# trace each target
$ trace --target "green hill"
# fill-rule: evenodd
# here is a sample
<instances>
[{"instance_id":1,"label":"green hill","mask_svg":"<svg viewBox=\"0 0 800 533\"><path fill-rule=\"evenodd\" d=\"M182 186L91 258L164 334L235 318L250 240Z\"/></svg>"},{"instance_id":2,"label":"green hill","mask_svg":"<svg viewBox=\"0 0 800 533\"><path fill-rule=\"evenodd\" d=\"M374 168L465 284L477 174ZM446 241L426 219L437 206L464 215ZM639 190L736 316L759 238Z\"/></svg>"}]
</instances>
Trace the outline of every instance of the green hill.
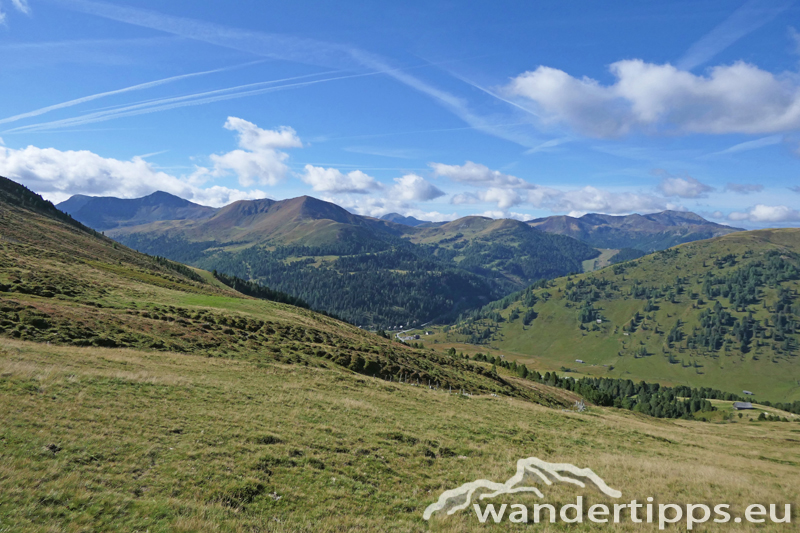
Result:
<instances>
[{"instance_id":1,"label":"green hill","mask_svg":"<svg viewBox=\"0 0 800 533\"><path fill-rule=\"evenodd\" d=\"M711 387L738 394L747 389L763 400L797 401L800 397L800 232L797 228L734 233L716 239L686 244L590 273L561 278L534 286L487 306L430 339L437 342L470 343L511 354L533 368L570 370L576 375L622 378L701 387Z\"/></svg>"}]
</instances>

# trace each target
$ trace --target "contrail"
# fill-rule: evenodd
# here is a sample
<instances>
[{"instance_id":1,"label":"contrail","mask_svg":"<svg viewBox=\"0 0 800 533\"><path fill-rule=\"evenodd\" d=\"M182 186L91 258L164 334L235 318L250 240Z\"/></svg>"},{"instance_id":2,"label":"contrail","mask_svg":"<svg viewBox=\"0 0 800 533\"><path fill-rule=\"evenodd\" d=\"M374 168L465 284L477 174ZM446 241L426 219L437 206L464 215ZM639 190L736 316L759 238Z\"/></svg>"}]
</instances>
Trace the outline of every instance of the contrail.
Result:
<instances>
[{"instance_id":1,"label":"contrail","mask_svg":"<svg viewBox=\"0 0 800 533\"><path fill-rule=\"evenodd\" d=\"M273 84L296 79L319 75L317 74L257 83L177 97L166 98L146 103L137 104L111 110L95 112L71 118L19 127L4 131L3 133L16 133L48 130L63 127L75 126L105 121L119 118L146 114L178 108L205 104L220 101L257 95L285 89L312 85L319 83L351 78L376 75L378 73L364 73L359 74L334 77L295 83L285 83L279 86ZM263 86L259 89L241 90L253 86ZM272 86L263 87L266 83Z\"/></svg>"},{"instance_id":2,"label":"contrail","mask_svg":"<svg viewBox=\"0 0 800 533\"><path fill-rule=\"evenodd\" d=\"M720 52L748 34L756 30L772 20L787 9L793 4L793 0L768 1L762 0L749 0L733 12L728 18L691 46L681 59L677 63L678 68L685 70L690 70L708 61Z\"/></svg>"},{"instance_id":3,"label":"contrail","mask_svg":"<svg viewBox=\"0 0 800 533\"><path fill-rule=\"evenodd\" d=\"M232 67L228 67L174 76L131 86L120 89L94 94L38 109L6 118L0 120L0 124L10 123L23 119L41 115L52 111L77 105L97 99L138 90L143 90L184 79L216 73L247 66L261 62L257 61L243 64Z\"/></svg>"},{"instance_id":4,"label":"contrail","mask_svg":"<svg viewBox=\"0 0 800 533\"><path fill-rule=\"evenodd\" d=\"M511 132L504 131L497 126L495 117L485 117L474 113L463 99L433 86L399 69L390 67L383 58L354 47L312 39L237 29L188 18L171 16L156 12L114 5L92 0L50 0L69 9L138 26L144 27L265 57L344 70L352 70L368 68L389 76L401 83L432 98L468 124L476 129L530 148L531 142Z\"/></svg>"}]
</instances>

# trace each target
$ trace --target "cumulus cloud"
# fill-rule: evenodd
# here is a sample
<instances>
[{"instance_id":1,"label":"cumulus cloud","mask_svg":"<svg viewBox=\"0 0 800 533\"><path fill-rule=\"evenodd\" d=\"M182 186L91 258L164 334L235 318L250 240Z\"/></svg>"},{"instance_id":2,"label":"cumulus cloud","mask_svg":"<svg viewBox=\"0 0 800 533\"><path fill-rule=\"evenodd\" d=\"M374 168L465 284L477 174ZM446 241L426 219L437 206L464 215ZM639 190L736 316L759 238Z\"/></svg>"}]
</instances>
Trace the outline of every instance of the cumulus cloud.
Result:
<instances>
[{"instance_id":1,"label":"cumulus cloud","mask_svg":"<svg viewBox=\"0 0 800 533\"><path fill-rule=\"evenodd\" d=\"M725 190L728 191L744 195L761 192L764 190L764 186L760 184L743 184L729 183L725 186Z\"/></svg>"},{"instance_id":2,"label":"cumulus cloud","mask_svg":"<svg viewBox=\"0 0 800 533\"><path fill-rule=\"evenodd\" d=\"M229 117L224 125L226 129L237 132L239 149L220 155L214 154L209 156L214 166L211 176L218 177L233 172L238 178L240 184L246 188L258 183L264 185L275 185L286 177L288 170L285 160L290 156L278 149L302 147L302 143L292 128L282 126L277 130L265 130L246 120L235 117Z\"/></svg>"},{"instance_id":3,"label":"cumulus cloud","mask_svg":"<svg viewBox=\"0 0 800 533\"><path fill-rule=\"evenodd\" d=\"M682 177L678 176L674 176L662 170L658 169L653 173L664 177L658 186L658 188L664 195L669 197L692 198L701 198L707 196L708 193L714 190L713 188L688 175Z\"/></svg>"},{"instance_id":4,"label":"cumulus cloud","mask_svg":"<svg viewBox=\"0 0 800 533\"><path fill-rule=\"evenodd\" d=\"M475 193L463 193L455 195L451 198L451 203L455 205L463 204L488 203L495 203L499 209L505 210L511 207L519 205L527 201L527 197L522 193L512 189L491 188Z\"/></svg>"},{"instance_id":5,"label":"cumulus cloud","mask_svg":"<svg viewBox=\"0 0 800 533\"><path fill-rule=\"evenodd\" d=\"M481 200L488 203L495 203L499 209L505 210L511 207L519 205L526 201L526 197L521 194L517 191L512 189L491 188L485 191L481 191L478 195Z\"/></svg>"},{"instance_id":6,"label":"cumulus cloud","mask_svg":"<svg viewBox=\"0 0 800 533\"><path fill-rule=\"evenodd\" d=\"M449 178L455 182L461 183L474 186L483 186L501 188L534 188L534 185L520 178L502 173L471 161L467 161L464 165L448 165L440 163L429 163L435 175Z\"/></svg>"},{"instance_id":7,"label":"cumulus cloud","mask_svg":"<svg viewBox=\"0 0 800 533\"><path fill-rule=\"evenodd\" d=\"M404 201L429 201L443 196L445 193L435 186L420 176L413 174L409 174L395 179L396 185L391 188L392 195Z\"/></svg>"},{"instance_id":8,"label":"cumulus cloud","mask_svg":"<svg viewBox=\"0 0 800 533\"><path fill-rule=\"evenodd\" d=\"M160 190L207 205L220 206L236 200L250 198L262 198L267 195L262 191L242 191L219 186L202 189L185 180L155 169L141 157L124 160L103 157L90 151L63 151L52 148L41 148L29 146L22 149L0 148L0 174L23 184L56 202L61 201L74 194L101 195L135 198Z\"/></svg>"},{"instance_id":9,"label":"cumulus cloud","mask_svg":"<svg viewBox=\"0 0 800 533\"><path fill-rule=\"evenodd\" d=\"M625 214L633 212L652 212L667 209L683 209L679 206L671 203L663 197L646 193L626 192L614 192L589 186L576 189L566 190L534 184L513 176L494 171L483 165L469 162L462 166L430 163L436 175L448 177L454 181L476 187L486 186L487 188L477 191L464 191L451 196L450 203L455 205L493 203L509 217L508 209L520 205L528 205L557 212L572 212L576 213L597 212L611 214ZM684 187L679 191L688 194L690 188ZM673 188L678 189L678 184L673 184ZM700 189L707 186L699 184ZM687 177L685 181L693 179Z\"/></svg>"},{"instance_id":10,"label":"cumulus cloud","mask_svg":"<svg viewBox=\"0 0 800 533\"><path fill-rule=\"evenodd\" d=\"M756 223L779 223L800 221L800 211L794 209L783 205L771 206L759 204L743 212L733 212L728 215L728 218L733 221L748 221Z\"/></svg>"},{"instance_id":11,"label":"cumulus cloud","mask_svg":"<svg viewBox=\"0 0 800 533\"><path fill-rule=\"evenodd\" d=\"M257 151L281 148L289 148L302 147L302 143L296 134L295 130L289 127L283 126L276 130L264 130L252 123L243 119L235 117L228 117L226 122L224 128L238 133L238 143L241 148L252 151Z\"/></svg>"},{"instance_id":12,"label":"cumulus cloud","mask_svg":"<svg viewBox=\"0 0 800 533\"><path fill-rule=\"evenodd\" d=\"M439 222L453 220L459 217L456 213L447 214L436 211L425 211L415 207L409 203L389 195L384 196L348 195L326 196L324 200L332 202L360 215L369 216L378 218L389 213L398 213L404 216L411 216L421 220Z\"/></svg>"},{"instance_id":13,"label":"cumulus cloud","mask_svg":"<svg viewBox=\"0 0 800 533\"><path fill-rule=\"evenodd\" d=\"M301 176L302 181L312 186L313 190L318 192L341 193L351 193L364 194L382 188L381 184L370 176L359 170L352 171L346 174L334 168L328 168L318 167L308 164L304 167L306 172Z\"/></svg>"},{"instance_id":14,"label":"cumulus cloud","mask_svg":"<svg viewBox=\"0 0 800 533\"><path fill-rule=\"evenodd\" d=\"M582 188L551 194L542 201L541 206L549 208L554 211L565 211L585 213L594 212L609 214L627 214L635 212L653 212L668 209L682 209L678 206L667 202L663 199L650 194L626 192L614 192L597 188L592 186L586 186Z\"/></svg>"},{"instance_id":15,"label":"cumulus cloud","mask_svg":"<svg viewBox=\"0 0 800 533\"><path fill-rule=\"evenodd\" d=\"M707 75L696 75L668 64L654 64L635 59L616 62L610 65L610 71L617 81L607 86L589 77L577 78L557 69L543 66L514 78L503 90L505 94L534 102L545 122L566 124L586 135L602 138L617 137L636 129L649 133L665 132L723 134L734 133L757 134L796 130L800 125L800 83L794 75L776 75L744 62L710 68Z\"/></svg>"}]
</instances>

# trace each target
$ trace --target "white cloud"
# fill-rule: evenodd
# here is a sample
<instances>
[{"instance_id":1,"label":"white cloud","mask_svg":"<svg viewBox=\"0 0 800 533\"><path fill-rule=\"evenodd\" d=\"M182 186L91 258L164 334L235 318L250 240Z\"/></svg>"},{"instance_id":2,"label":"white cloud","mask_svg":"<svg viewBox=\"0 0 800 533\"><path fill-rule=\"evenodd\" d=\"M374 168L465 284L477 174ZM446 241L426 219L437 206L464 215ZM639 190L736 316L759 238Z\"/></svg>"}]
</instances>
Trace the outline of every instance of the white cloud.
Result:
<instances>
[{"instance_id":1,"label":"white cloud","mask_svg":"<svg viewBox=\"0 0 800 533\"><path fill-rule=\"evenodd\" d=\"M210 158L214 164L214 176L221 176L232 170L238 177L239 183L245 187L251 186L257 182L266 185L275 185L284 178L288 170L284 162L288 158L288 154L281 152L270 150L259 152L250 152L242 150L236 150L220 155L212 154Z\"/></svg>"},{"instance_id":2,"label":"white cloud","mask_svg":"<svg viewBox=\"0 0 800 533\"><path fill-rule=\"evenodd\" d=\"M350 193L365 194L371 191L377 190L382 187L380 183L370 176L359 170L352 171L346 174L334 168L328 168L318 167L308 164L305 167L305 173L300 176L303 181L312 186L313 190L318 192L341 193Z\"/></svg>"},{"instance_id":3,"label":"white cloud","mask_svg":"<svg viewBox=\"0 0 800 533\"><path fill-rule=\"evenodd\" d=\"M12 3L17 10L23 13L28 14L30 13L30 9L27 0L11 0Z\"/></svg>"},{"instance_id":4,"label":"white cloud","mask_svg":"<svg viewBox=\"0 0 800 533\"><path fill-rule=\"evenodd\" d=\"M455 182L462 183L474 186L485 186L503 188L534 188L534 185L520 178L502 173L471 161L467 161L464 165L448 165L440 163L430 163L429 165L437 176L442 176L450 179Z\"/></svg>"},{"instance_id":5,"label":"white cloud","mask_svg":"<svg viewBox=\"0 0 800 533\"><path fill-rule=\"evenodd\" d=\"M592 186L586 186L580 189L561 192L557 194L552 194L543 201L541 206L549 208L554 211L572 211L584 213L590 212L610 214L627 214L635 212L653 212L668 209L680 209L680 207L667 202L663 199L655 196L643 193L619 192L613 192L596 188Z\"/></svg>"},{"instance_id":6,"label":"white cloud","mask_svg":"<svg viewBox=\"0 0 800 533\"><path fill-rule=\"evenodd\" d=\"M64 200L74 194L100 195L127 198L136 198L160 190L207 205L218 206L240 199L251 198L262 198L267 195L262 191L242 191L218 186L202 189L185 180L155 169L141 157L135 157L127 161L104 157L89 151L61 151L54 148L41 148L29 146L22 149L0 148L0 174L23 184L56 202Z\"/></svg>"},{"instance_id":7,"label":"white cloud","mask_svg":"<svg viewBox=\"0 0 800 533\"><path fill-rule=\"evenodd\" d=\"M238 143L241 148L252 151L258 151L281 148L289 148L302 147L302 143L296 134L295 130L289 127L283 126L276 130L265 130L246 120L236 117L228 117L226 122L224 128L238 133Z\"/></svg>"},{"instance_id":8,"label":"white cloud","mask_svg":"<svg viewBox=\"0 0 800 533\"><path fill-rule=\"evenodd\" d=\"M455 195L451 199L451 203L455 205L485 203L495 203L500 210L506 210L511 207L519 205L527 201L527 197L515 190L511 189L490 188L490 189L473 193L467 192Z\"/></svg>"},{"instance_id":9,"label":"white cloud","mask_svg":"<svg viewBox=\"0 0 800 533\"><path fill-rule=\"evenodd\" d=\"M581 212L597 212L611 214L625 214L638 211L649 212L680 207L667 202L664 198L645 193L613 192L588 186L579 189L565 190L537 185L513 176L494 171L485 166L468 161L465 165L446 165L438 163L430 163L436 175L447 177L454 181L478 187L483 185L488 188L475 192L464 191L452 196L450 202L455 205L492 203L505 212L511 207L525 204L558 212L570 211Z\"/></svg>"},{"instance_id":10,"label":"white cloud","mask_svg":"<svg viewBox=\"0 0 800 533\"><path fill-rule=\"evenodd\" d=\"M429 201L443 196L445 193L435 186L420 176L413 174L409 174L393 180L398 184L392 187L392 195L404 201Z\"/></svg>"},{"instance_id":11,"label":"white cloud","mask_svg":"<svg viewBox=\"0 0 800 533\"><path fill-rule=\"evenodd\" d=\"M526 201L526 197L522 195L518 192L512 189L491 188L487 190L479 192L478 195L481 200L488 203L496 203L497 207L503 210L519 205Z\"/></svg>"},{"instance_id":12,"label":"white cloud","mask_svg":"<svg viewBox=\"0 0 800 533\"><path fill-rule=\"evenodd\" d=\"M733 212L729 214L728 218L733 221L748 221L756 223L778 223L800 221L800 211L794 209L783 205L771 206L759 204L744 212Z\"/></svg>"},{"instance_id":13,"label":"white cloud","mask_svg":"<svg viewBox=\"0 0 800 533\"><path fill-rule=\"evenodd\" d=\"M748 194L761 192L764 190L764 186L760 184L744 184L728 183L725 188L726 191L734 192L740 194L746 195Z\"/></svg>"},{"instance_id":14,"label":"white cloud","mask_svg":"<svg viewBox=\"0 0 800 533\"><path fill-rule=\"evenodd\" d=\"M454 205L475 204L480 202L480 200L476 194L468 192L452 195L450 203Z\"/></svg>"},{"instance_id":15,"label":"white cloud","mask_svg":"<svg viewBox=\"0 0 800 533\"><path fill-rule=\"evenodd\" d=\"M671 197L675 196L683 198L702 198L715 189L687 175L683 177L673 176L662 170L655 170L655 174L664 176L658 188L665 196Z\"/></svg>"},{"instance_id":16,"label":"white cloud","mask_svg":"<svg viewBox=\"0 0 800 533\"><path fill-rule=\"evenodd\" d=\"M288 154L277 149L282 148L302 147L302 143L292 128L286 127L281 127L277 130L265 130L248 121L235 117L229 117L224 125L226 129L237 132L240 149L220 155L212 154L210 158L214 165L211 175L215 177L223 176L230 172L235 173L241 185L247 187L251 186L257 183L264 185L275 185L286 176L288 168L284 162L288 158Z\"/></svg>"},{"instance_id":17,"label":"white cloud","mask_svg":"<svg viewBox=\"0 0 800 533\"><path fill-rule=\"evenodd\" d=\"M469 161L463 166L435 163L430 164L436 175L449 177L453 181L478 187L483 185L488 188L474 192L464 191L453 195L450 200L451 204L458 205L488 203L494 204L508 216L507 210L512 207L525 204L557 212L597 212L609 214L626 214L634 212L652 212L667 209L683 209L679 206L670 203L662 197L645 193L623 192L613 192L588 186L579 189L565 190L537 185ZM699 184L700 189L706 186Z\"/></svg>"},{"instance_id":18,"label":"white cloud","mask_svg":"<svg viewBox=\"0 0 800 533\"><path fill-rule=\"evenodd\" d=\"M348 195L341 195L337 196L327 196L322 199L332 202L360 215L369 216L378 218L389 213L398 213L404 216L411 216L421 220L439 222L453 220L459 217L456 213L446 214L435 211L423 211L406 202L393 198L389 195L382 197L359 195L354 196Z\"/></svg>"},{"instance_id":19,"label":"white cloud","mask_svg":"<svg viewBox=\"0 0 800 533\"><path fill-rule=\"evenodd\" d=\"M609 69L617 80L609 86L590 78L575 78L563 71L543 66L514 78L503 90L506 94L531 100L538 106L545 122L565 123L583 134L601 138L621 136L636 128L650 134L662 132L723 134L734 133L756 134L788 131L800 128L800 88L797 77L789 74L778 76L743 62L711 68L706 76L699 76L667 64L659 65L636 59L614 62Z\"/></svg>"}]
</instances>

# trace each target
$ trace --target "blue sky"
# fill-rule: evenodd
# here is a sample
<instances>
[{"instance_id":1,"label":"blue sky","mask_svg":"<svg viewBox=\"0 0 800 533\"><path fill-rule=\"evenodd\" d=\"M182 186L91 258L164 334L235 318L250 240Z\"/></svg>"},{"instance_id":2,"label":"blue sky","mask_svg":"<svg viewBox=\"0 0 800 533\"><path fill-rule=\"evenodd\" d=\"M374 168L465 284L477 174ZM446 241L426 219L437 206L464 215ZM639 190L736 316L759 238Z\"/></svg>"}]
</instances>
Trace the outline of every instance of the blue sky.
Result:
<instances>
[{"instance_id":1,"label":"blue sky","mask_svg":"<svg viewBox=\"0 0 800 533\"><path fill-rule=\"evenodd\" d=\"M377 216L393 211L433 221L471 214L527 219L555 214L655 212L665 209L692 210L718 222L744 227L795 226L800 222L800 5L792 1L548 2L339 2L186 1L0 0L0 174L21 182L56 202L75 194L137 197L161 189L206 205L222 205L238 199L267 197L279 199L307 194L335 202L354 212Z\"/></svg>"}]
</instances>

